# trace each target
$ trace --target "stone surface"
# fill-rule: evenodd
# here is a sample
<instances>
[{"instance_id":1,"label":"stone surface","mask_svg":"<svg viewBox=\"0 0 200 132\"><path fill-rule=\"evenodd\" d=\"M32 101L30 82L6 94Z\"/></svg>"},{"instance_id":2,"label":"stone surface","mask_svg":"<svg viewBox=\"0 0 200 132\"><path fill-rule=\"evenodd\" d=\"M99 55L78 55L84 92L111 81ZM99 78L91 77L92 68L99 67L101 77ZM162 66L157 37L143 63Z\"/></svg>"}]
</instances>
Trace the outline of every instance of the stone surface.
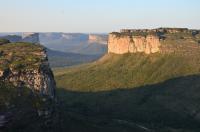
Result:
<instances>
[{"instance_id":1,"label":"stone surface","mask_svg":"<svg viewBox=\"0 0 200 132\"><path fill-rule=\"evenodd\" d=\"M111 53L122 54L129 53L133 53L142 52L146 54L148 54L155 53L160 51L160 48L159 48L161 44L160 43L159 37L151 35L146 36L148 37L141 36L137 36L123 35L119 36L111 33L109 36L108 43L108 52Z\"/></svg>"},{"instance_id":2,"label":"stone surface","mask_svg":"<svg viewBox=\"0 0 200 132\"><path fill-rule=\"evenodd\" d=\"M56 85L53 74L49 65L48 60L46 53L46 49L43 46L39 45L35 45L28 43L17 43L15 44L7 44L3 46L0 46L0 51L3 51L3 55L1 57L0 64L0 80L12 83L14 85L19 88L24 86L30 88L33 92L38 92L42 95L48 95L52 97L52 99L55 95L55 91Z\"/></svg>"},{"instance_id":3,"label":"stone surface","mask_svg":"<svg viewBox=\"0 0 200 132\"><path fill-rule=\"evenodd\" d=\"M177 54L181 54L188 55L195 51L200 50L200 31L198 30L183 28L159 28L157 29L123 29L119 32L114 32L109 34L108 43L108 53L122 54L129 53L143 53L147 54L158 53L164 53L168 54L170 53Z\"/></svg>"}]
</instances>

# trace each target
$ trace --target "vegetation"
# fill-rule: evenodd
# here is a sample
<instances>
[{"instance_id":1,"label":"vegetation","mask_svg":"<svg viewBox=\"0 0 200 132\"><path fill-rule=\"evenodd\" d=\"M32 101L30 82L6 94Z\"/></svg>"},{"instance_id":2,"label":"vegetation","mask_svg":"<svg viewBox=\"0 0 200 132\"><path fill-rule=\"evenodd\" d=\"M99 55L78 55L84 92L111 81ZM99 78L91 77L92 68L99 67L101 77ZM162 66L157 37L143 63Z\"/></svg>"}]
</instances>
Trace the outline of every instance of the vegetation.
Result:
<instances>
[{"instance_id":1,"label":"vegetation","mask_svg":"<svg viewBox=\"0 0 200 132\"><path fill-rule=\"evenodd\" d=\"M107 131L105 132L114 131L127 131L131 131L144 132L148 131L153 132L199 132L199 120L198 116L200 107L199 103L200 99L199 97L200 77L199 75L192 75L190 76L180 77L171 79L161 83L139 87L132 89L124 89L114 90L102 92L76 92L68 91L64 89L58 89L57 93L62 101L62 108L65 109L64 115L68 114L72 118L76 120L77 127L71 126L71 131L75 130L80 131L80 122L84 122L83 125L86 131ZM66 130L70 130L67 127Z\"/></svg>"},{"instance_id":2,"label":"vegetation","mask_svg":"<svg viewBox=\"0 0 200 132\"><path fill-rule=\"evenodd\" d=\"M5 39L0 39L0 44L4 44L9 43L9 40Z\"/></svg>"},{"instance_id":3,"label":"vegetation","mask_svg":"<svg viewBox=\"0 0 200 132\"><path fill-rule=\"evenodd\" d=\"M30 131L36 131L41 132L45 130L47 131L50 129L50 125L53 125L54 122L49 121L49 120L53 115L56 120L56 115L51 114L45 115L38 115L38 112L44 110L51 112L55 103L50 99L47 97L43 96L43 97L36 93L32 93L30 89L23 87L20 88L4 82L0 82L0 117L5 116L5 119L1 118L0 121L0 131L13 132L17 131L16 132L20 131L23 132ZM2 122L5 122L6 123L4 127L2 127Z\"/></svg>"},{"instance_id":4,"label":"vegetation","mask_svg":"<svg viewBox=\"0 0 200 132\"><path fill-rule=\"evenodd\" d=\"M199 132L200 120L199 116L200 112L200 54L199 49L194 46L195 42L195 38L190 38L189 34L166 34L167 39L162 41L162 45L169 50L172 46L177 52L165 54L158 53L149 55L141 54L126 54L122 55L108 54L96 62L79 66L67 68L59 68L54 70L57 84L57 98L54 102L46 97L42 97L25 88L17 88L9 84L4 83L0 83L0 114L9 112L13 114L12 121L7 124L6 127L0 130L7 131L21 131L19 132L33 131L44 132L42 131L54 132L56 131L81 132L85 131L90 132L143 132ZM41 51L42 47L26 44L28 43L19 43L16 47L11 47L16 44L3 45L0 50L3 51L1 58L6 65L6 61L11 61L15 68L23 68L25 64L30 61L33 66L35 63L42 60L41 56L33 55L36 51ZM24 45L31 48L23 51ZM41 111L50 113L39 115ZM9 58L8 51L11 51L11 59Z\"/></svg>"},{"instance_id":5,"label":"vegetation","mask_svg":"<svg viewBox=\"0 0 200 132\"><path fill-rule=\"evenodd\" d=\"M198 56L184 56L173 54L154 54L150 55L138 54L130 54L120 55L108 54L98 61L92 64L80 66L75 68L58 69L54 71L56 77L57 85L58 87L63 88L74 91L106 91L114 89L127 88L132 88L140 86L144 86L146 85L159 83L171 78L182 76L191 75L200 73L200 60Z\"/></svg>"},{"instance_id":6,"label":"vegetation","mask_svg":"<svg viewBox=\"0 0 200 132\"><path fill-rule=\"evenodd\" d=\"M154 54L150 55L138 54L128 54L122 55L108 54L98 61L90 64L87 64L71 68L57 69L54 71L58 87L57 94L61 101L62 110L65 109L64 115L68 117L71 122L74 120L78 120L77 127L71 127L71 131L76 130L81 131L80 123L82 124L87 131L131 131L144 132L148 131L163 132L199 132L199 119L198 117L200 106L198 105L200 101L199 87L200 75L200 60L198 55L195 52L191 54Z\"/></svg>"},{"instance_id":7,"label":"vegetation","mask_svg":"<svg viewBox=\"0 0 200 132\"><path fill-rule=\"evenodd\" d=\"M78 65L84 63L88 63L98 59L103 55L87 55L72 53L68 53L57 51L49 50L49 49L47 50L49 62L52 68L61 67L65 67L69 66Z\"/></svg>"},{"instance_id":8,"label":"vegetation","mask_svg":"<svg viewBox=\"0 0 200 132\"><path fill-rule=\"evenodd\" d=\"M39 45L35 45L30 43L7 43L9 44L1 45L0 48L1 53L0 57L0 61L1 67L0 65L0 70L10 68L16 69L20 69L27 68L25 69L37 67L42 61L44 59L41 54L42 50L43 52L43 47Z\"/></svg>"}]
</instances>

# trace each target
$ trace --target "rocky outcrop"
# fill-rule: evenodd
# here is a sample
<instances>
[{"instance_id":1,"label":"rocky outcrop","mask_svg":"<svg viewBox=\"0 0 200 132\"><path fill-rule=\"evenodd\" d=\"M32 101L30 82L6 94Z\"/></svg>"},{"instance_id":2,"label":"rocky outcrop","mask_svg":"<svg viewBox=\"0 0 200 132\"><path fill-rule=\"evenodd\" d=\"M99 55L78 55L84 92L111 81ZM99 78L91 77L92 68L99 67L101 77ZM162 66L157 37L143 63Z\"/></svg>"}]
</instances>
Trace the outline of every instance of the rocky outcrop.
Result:
<instances>
[{"instance_id":1,"label":"rocky outcrop","mask_svg":"<svg viewBox=\"0 0 200 132\"><path fill-rule=\"evenodd\" d=\"M160 48L159 48L161 44L160 43L159 37L151 35L146 36L148 37L140 36L123 35L119 36L118 34L112 33L109 35L108 44L108 52L111 53L121 54L128 53L133 53L142 52L146 54L148 54L155 53L160 51Z\"/></svg>"},{"instance_id":2,"label":"rocky outcrop","mask_svg":"<svg viewBox=\"0 0 200 132\"><path fill-rule=\"evenodd\" d=\"M188 55L189 54L193 51L199 50L200 48L199 41L200 43L200 36L199 38L200 31L198 30L183 28L158 28L156 29L123 29L119 31L121 32L114 32L109 34L108 45L108 53L122 54L129 53L139 53L137 52L148 54L160 52L158 53L171 53Z\"/></svg>"},{"instance_id":3,"label":"rocky outcrop","mask_svg":"<svg viewBox=\"0 0 200 132\"><path fill-rule=\"evenodd\" d=\"M0 80L3 81L12 83L15 86L19 88L22 87L27 87L31 89L35 92L39 92L42 95L48 95L52 97L52 99L55 95L55 89L56 85L53 74L49 65L47 57L45 48L43 46L39 45L35 45L28 43L18 43L14 44L8 44L1 46L0 45L0 50L2 53L0 63Z\"/></svg>"},{"instance_id":4,"label":"rocky outcrop","mask_svg":"<svg viewBox=\"0 0 200 132\"><path fill-rule=\"evenodd\" d=\"M26 33L22 33L22 42L26 42L35 43L39 43L40 42L39 39L39 33L33 33L29 32L31 33L27 32Z\"/></svg>"}]
</instances>

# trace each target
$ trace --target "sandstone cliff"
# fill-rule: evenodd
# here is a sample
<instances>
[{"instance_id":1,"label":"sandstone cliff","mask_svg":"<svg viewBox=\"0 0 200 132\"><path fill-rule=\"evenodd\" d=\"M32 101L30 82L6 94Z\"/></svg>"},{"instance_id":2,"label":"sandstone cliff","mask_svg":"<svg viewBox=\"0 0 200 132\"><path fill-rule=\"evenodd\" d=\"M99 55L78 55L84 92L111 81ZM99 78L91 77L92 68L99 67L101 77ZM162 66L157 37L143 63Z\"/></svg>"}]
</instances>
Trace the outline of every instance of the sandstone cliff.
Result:
<instances>
[{"instance_id":1,"label":"sandstone cliff","mask_svg":"<svg viewBox=\"0 0 200 132\"><path fill-rule=\"evenodd\" d=\"M122 29L120 33L116 32L111 33L109 34L108 43L108 53L122 54L129 53L138 53L136 52L148 54L160 52L158 53L170 53L189 54L195 50L199 50L200 46L200 44L199 46L200 40L199 36L200 32L199 30L191 30L184 28L160 28L156 29Z\"/></svg>"},{"instance_id":2,"label":"sandstone cliff","mask_svg":"<svg viewBox=\"0 0 200 132\"><path fill-rule=\"evenodd\" d=\"M130 53L142 52L147 54L159 52L160 50L160 45L161 45L158 37L157 36L149 35L147 37L141 36L135 36L125 35L119 36L116 34L111 33L109 36L108 43L108 52L111 53L115 53L119 54Z\"/></svg>"},{"instance_id":3,"label":"sandstone cliff","mask_svg":"<svg viewBox=\"0 0 200 132\"><path fill-rule=\"evenodd\" d=\"M55 83L53 74L49 66L47 57L46 52L43 46L39 45L34 45L30 43L9 43L0 46L0 80L3 81L12 83L14 85L19 88L24 86L29 88L33 91L38 92L43 95L48 95L52 97L56 96L55 95L55 89L56 85Z\"/></svg>"}]
</instances>

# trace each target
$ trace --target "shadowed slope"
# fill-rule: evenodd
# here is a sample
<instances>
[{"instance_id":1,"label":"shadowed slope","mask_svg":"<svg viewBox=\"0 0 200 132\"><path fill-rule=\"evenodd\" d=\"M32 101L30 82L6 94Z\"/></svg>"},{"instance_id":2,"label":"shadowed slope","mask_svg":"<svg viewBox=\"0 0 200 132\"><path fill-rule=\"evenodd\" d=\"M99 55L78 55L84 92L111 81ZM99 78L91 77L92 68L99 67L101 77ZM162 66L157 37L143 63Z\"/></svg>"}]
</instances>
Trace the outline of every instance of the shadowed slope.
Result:
<instances>
[{"instance_id":1,"label":"shadowed slope","mask_svg":"<svg viewBox=\"0 0 200 132\"><path fill-rule=\"evenodd\" d=\"M96 130L101 130L101 127L108 131L111 130L121 131L136 131L139 127L135 126L142 126L143 129L138 129L145 132L144 128L148 128L150 130L158 132L162 131L173 132L177 132L181 131L186 132L190 131L195 132L199 131L200 119L199 117L200 113L200 104L199 106L200 98L200 75L193 75L171 79L162 83L157 84L153 85L149 85L127 90L115 90L104 92L73 92L67 91L63 89L58 89L59 97L63 99L62 108L64 108L65 116L70 116L71 118L75 118L88 123L93 126L96 126Z\"/></svg>"}]
</instances>

